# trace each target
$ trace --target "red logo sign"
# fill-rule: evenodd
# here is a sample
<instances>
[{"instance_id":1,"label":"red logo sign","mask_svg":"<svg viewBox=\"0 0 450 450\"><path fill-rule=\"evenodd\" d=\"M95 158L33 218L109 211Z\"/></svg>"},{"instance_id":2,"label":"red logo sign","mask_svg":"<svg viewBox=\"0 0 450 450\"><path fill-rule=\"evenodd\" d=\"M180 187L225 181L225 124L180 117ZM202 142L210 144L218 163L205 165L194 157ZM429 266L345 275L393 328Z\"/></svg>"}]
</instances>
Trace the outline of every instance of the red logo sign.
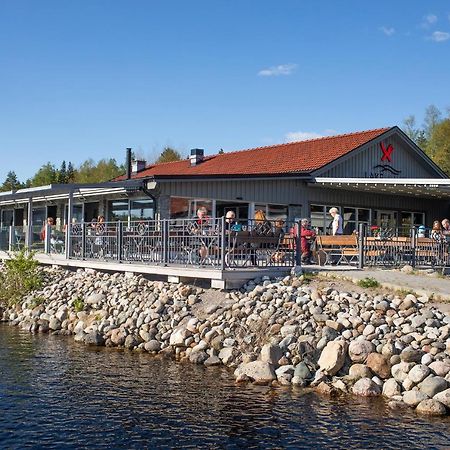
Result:
<instances>
[{"instance_id":1,"label":"red logo sign","mask_svg":"<svg viewBox=\"0 0 450 450\"><path fill-rule=\"evenodd\" d=\"M391 162L391 156L394 149L394 148L391 143L387 148L385 147L384 143L380 143L381 149L383 154L381 158L381 161L387 161Z\"/></svg>"}]
</instances>

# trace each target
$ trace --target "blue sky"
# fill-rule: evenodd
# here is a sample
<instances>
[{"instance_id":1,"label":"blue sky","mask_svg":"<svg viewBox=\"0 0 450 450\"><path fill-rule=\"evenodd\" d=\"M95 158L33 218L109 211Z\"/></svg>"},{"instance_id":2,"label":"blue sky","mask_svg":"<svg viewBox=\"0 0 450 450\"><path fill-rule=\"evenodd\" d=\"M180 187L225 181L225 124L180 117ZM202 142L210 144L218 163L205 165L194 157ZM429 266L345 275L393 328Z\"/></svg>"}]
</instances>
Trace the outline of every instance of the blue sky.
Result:
<instances>
[{"instance_id":1,"label":"blue sky","mask_svg":"<svg viewBox=\"0 0 450 450\"><path fill-rule=\"evenodd\" d=\"M444 111L450 104L450 2L410 0L363 2L354 0L278 1L213 0L197 1L106 0L48 1L1 0L0 5L0 184L9 170L14 170L21 181L33 175L39 167L49 161L59 165L63 159L77 165L88 158L98 159L113 157L122 162L128 145L147 159L153 157L167 144L187 155L190 148L203 148L210 153L274 144L316 135L336 134L400 124L407 115L415 114L420 125L426 106L433 104Z\"/></svg>"}]
</instances>

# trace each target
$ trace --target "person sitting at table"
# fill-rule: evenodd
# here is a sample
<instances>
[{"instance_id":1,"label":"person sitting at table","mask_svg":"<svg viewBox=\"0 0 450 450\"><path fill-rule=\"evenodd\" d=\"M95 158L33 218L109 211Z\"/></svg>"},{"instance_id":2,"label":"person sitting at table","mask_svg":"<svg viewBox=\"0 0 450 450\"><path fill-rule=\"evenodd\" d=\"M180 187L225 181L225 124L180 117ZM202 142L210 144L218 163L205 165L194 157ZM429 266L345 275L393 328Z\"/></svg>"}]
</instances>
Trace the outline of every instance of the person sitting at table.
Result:
<instances>
[{"instance_id":1,"label":"person sitting at table","mask_svg":"<svg viewBox=\"0 0 450 450\"><path fill-rule=\"evenodd\" d=\"M448 236L450 236L450 220L446 218L442 220L442 231L443 235Z\"/></svg>"},{"instance_id":2,"label":"person sitting at table","mask_svg":"<svg viewBox=\"0 0 450 450\"><path fill-rule=\"evenodd\" d=\"M434 240L438 242L445 242L446 240L440 223L439 220L435 220L433 223L432 229L430 235L430 237Z\"/></svg>"}]
</instances>

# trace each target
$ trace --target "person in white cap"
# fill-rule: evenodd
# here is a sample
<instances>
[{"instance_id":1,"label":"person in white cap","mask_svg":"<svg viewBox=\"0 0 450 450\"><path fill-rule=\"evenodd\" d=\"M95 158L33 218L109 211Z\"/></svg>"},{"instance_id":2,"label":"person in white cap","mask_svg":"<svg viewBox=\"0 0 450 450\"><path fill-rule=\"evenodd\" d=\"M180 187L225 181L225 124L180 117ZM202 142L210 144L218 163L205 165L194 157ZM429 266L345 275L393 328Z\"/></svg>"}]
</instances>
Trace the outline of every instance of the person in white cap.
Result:
<instances>
[{"instance_id":1,"label":"person in white cap","mask_svg":"<svg viewBox=\"0 0 450 450\"><path fill-rule=\"evenodd\" d=\"M332 228L332 235L342 235L343 233L343 221L341 216L338 212L338 208L333 207L329 209L329 214L333 217Z\"/></svg>"}]
</instances>

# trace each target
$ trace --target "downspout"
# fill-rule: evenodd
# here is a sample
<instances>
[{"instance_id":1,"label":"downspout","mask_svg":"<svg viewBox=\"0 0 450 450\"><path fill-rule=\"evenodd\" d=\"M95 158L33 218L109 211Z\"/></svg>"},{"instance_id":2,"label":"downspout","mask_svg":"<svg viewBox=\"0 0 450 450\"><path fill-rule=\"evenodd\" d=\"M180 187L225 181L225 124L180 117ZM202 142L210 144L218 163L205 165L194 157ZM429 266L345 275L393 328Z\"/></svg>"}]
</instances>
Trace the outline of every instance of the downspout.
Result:
<instances>
[{"instance_id":1,"label":"downspout","mask_svg":"<svg viewBox=\"0 0 450 450\"><path fill-rule=\"evenodd\" d=\"M152 199L154 207L154 215L156 215L157 205L157 199L147 188L145 180L142 185L142 192L150 198Z\"/></svg>"}]
</instances>

